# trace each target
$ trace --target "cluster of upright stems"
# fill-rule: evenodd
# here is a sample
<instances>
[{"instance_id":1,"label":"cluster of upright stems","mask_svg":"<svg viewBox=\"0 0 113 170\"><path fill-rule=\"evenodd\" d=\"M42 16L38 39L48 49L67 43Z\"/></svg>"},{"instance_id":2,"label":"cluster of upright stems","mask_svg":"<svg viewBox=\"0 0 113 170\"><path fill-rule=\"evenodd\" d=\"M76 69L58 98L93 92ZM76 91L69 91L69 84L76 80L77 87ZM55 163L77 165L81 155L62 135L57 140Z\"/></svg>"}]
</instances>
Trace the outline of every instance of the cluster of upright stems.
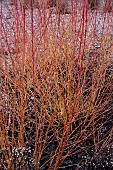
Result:
<instances>
[{"instance_id":1,"label":"cluster of upright stems","mask_svg":"<svg viewBox=\"0 0 113 170\"><path fill-rule=\"evenodd\" d=\"M31 3L31 1L32 1L33 6L35 7L37 6L37 2L40 2L40 5L43 6L43 5L47 8L53 7L57 7L59 12L62 13L70 13L68 8L69 6L69 4L70 0L50 0L42 1L30 0L21 0L21 2L24 7L29 8L29 7ZM82 3L85 3L87 7L91 9L91 10L96 9L103 11L108 11L108 12L112 11L113 7L113 1L111 0L75 0Z\"/></svg>"}]
</instances>

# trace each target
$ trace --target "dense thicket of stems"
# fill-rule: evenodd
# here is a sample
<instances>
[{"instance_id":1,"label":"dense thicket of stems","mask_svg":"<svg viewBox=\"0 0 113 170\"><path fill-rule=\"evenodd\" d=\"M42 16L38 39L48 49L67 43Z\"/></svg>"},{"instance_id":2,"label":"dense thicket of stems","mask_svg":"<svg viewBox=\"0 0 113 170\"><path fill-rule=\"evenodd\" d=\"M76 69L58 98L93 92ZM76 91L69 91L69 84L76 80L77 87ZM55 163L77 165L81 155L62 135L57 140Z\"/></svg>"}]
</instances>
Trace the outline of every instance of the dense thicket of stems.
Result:
<instances>
[{"instance_id":1,"label":"dense thicket of stems","mask_svg":"<svg viewBox=\"0 0 113 170\"><path fill-rule=\"evenodd\" d=\"M56 170L63 166L66 159L71 156L73 157L85 152L93 150L94 152L93 156L106 146L111 144L112 140L112 111L113 71L113 50L112 43L113 39L112 28L112 9L110 13L104 7L100 14L97 7L92 11L90 10L96 5L90 1L89 6L87 0L80 3L73 0L69 2L59 1L34 1L14 0L11 6L5 1L1 3L1 53L0 66L1 88L1 96L0 133L1 135L0 140L1 146L0 150L2 158L1 163L2 168L12 169L16 169L18 164L22 169L25 166L29 169L32 164L37 170L43 167ZM73 168L79 169L83 166L80 159ZM25 149L31 147L30 157L33 159L28 159L28 152ZM14 154L21 154L21 159L16 158ZM109 0L106 1L107 7L112 5ZM28 160L28 165L24 165L27 158Z\"/></svg>"}]
</instances>

